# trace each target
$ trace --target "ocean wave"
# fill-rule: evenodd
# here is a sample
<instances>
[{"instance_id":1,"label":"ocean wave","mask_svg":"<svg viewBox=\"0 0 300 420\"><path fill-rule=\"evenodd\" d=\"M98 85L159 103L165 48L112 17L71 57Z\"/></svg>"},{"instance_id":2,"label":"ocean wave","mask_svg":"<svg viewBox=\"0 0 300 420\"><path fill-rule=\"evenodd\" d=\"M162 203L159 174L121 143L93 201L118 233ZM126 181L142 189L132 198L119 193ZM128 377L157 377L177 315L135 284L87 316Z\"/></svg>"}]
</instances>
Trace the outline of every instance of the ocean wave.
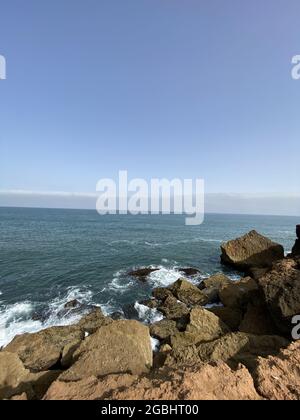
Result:
<instances>
[{"instance_id":1,"label":"ocean wave","mask_svg":"<svg viewBox=\"0 0 300 420\"><path fill-rule=\"evenodd\" d=\"M163 314L156 309L152 309L148 307L137 302L136 302L134 306L138 314L140 320L147 324L151 324L159 321L163 319Z\"/></svg>"}]
</instances>

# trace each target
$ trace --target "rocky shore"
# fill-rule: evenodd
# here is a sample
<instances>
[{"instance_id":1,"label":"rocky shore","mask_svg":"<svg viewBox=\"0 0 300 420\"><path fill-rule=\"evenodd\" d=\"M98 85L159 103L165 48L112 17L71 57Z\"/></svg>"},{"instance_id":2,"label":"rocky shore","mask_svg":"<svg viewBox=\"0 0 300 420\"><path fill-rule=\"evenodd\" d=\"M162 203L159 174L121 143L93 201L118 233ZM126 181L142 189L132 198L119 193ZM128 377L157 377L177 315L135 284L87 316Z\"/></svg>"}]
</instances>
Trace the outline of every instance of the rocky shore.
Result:
<instances>
[{"instance_id":1,"label":"rocky shore","mask_svg":"<svg viewBox=\"0 0 300 420\"><path fill-rule=\"evenodd\" d=\"M300 228L298 225L296 242L291 254L285 258L283 247L253 231L242 237L221 245L221 259L223 263L241 271L241 280L233 281L221 273L213 276L196 285L185 278L180 278L170 287L153 289L152 298L141 303L163 314L164 318L148 327L133 319L117 319L121 316L105 317L100 309L93 309L75 325L64 327L53 327L34 334L26 334L15 337L12 342L0 351L0 399L23 400L36 399L53 400L139 399L168 400L218 399L233 400L300 400L300 343L293 334L295 316L300 315ZM151 268L131 273L139 281L146 281ZM159 341L158 351L153 352L151 342L154 338ZM184 272L187 276L196 274L198 270L187 267ZM77 302L73 301L69 306L76 307Z\"/></svg>"}]
</instances>

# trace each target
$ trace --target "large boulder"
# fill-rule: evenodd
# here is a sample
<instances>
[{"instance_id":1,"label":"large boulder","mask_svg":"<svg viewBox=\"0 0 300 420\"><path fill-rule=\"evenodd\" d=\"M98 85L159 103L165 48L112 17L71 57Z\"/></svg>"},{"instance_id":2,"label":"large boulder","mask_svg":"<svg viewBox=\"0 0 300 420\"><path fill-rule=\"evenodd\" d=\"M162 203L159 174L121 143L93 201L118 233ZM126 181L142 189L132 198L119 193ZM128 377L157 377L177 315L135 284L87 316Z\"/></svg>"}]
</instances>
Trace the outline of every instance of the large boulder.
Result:
<instances>
[{"instance_id":1,"label":"large boulder","mask_svg":"<svg viewBox=\"0 0 300 420\"><path fill-rule=\"evenodd\" d=\"M179 319L188 315L190 311L186 304L177 301L177 299L173 296L169 296L164 301L158 308L158 310L164 314L166 318L174 320L179 320Z\"/></svg>"},{"instance_id":2,"label":"large boulder","mask_svg":"<svg viewBox=\"0 0 300 420\"><path fill-rule=\"evenodd\" d=\"M256 302L260 298L259 289L258 285L256 281L250 277L246 277L238 281L232 281L222 287L219 291L219 296L221 301L224 306L228 307L241 309L247 307L248 303L252 301Z\"/></svg>"},{"instance_id":3,"label":"large boulder","mask_svg":"<svg viewBox=\"0 0 300 420\"><path fill-rule=\"evenodd\" d=\"M269 311L278 329L284 334L290 335L292 327L292 323L291 322L293 317L300 314L300 268L298 263L294 260L290 259L285 259L274 265L272 270L258 280L259 285L261 288Z\"/></svg>"},{"instance_id":4,"label":"large boulder","mask_svg":"<svg viewBox=\"0 0 300 420\"><path fill-rule=\"evenodd\" d=\"M247 270L252 267L270 267L275 262L284 258L284 248L280 245L261 235L254 230L239 238L222 244L221 249L222 253L221 258L222 263L241 270Z\"/></svg>"},{"instance_id":5,"label":"large boulder","mask_svg":"<svg viewBox=\"0 0 300 420\"><path fill-rule=\"evenodd\" d=\"M195 344L212 341L217 339L226 334L230 331L228 327L215 315L209 311L200 307L198 307L191 310L189 318L189 322L186 328L185 332L178 333L170 337L170 342L173 349L179 349L182 347L186 347Z\"/></svg>"},{"instance_id":6,"label":"large boulder","mask_svg":"<svg viewBox=\"0 0 300 420\"><path fill-rule=\"evenodd\" d=\"M149 331L149 328L136 321L130 321L120 320L98 329L94 334L85 339L81 345L76 351L73 356L73 360L74 364L65 372L61 375L61 380L66 381L79 380L90 375L101 376L115 373L130 372L134 374L141 374L147 372L152 365L152 350Z\"/></svg>"},{"instance_id":7,"label":"large boulder","mask_svg":"<svg viewBox=\"0 0 300 420\"><path fill-rule=\"evenodd\" d=\"M248 303L247 309L243 318L239 326L239 331L255 335L275 335L279 333L279 332L270 316L270 315L265 304L257 303L259 304Z\"/></svg>"},{"instance_id":8,"label":"large boulder","mask_svg":"<svg viewBox=\"0 0 300 420\"><path fill-rule=\"evenodd\" d=\"M155 323L150 326L150 332L151 336L160 340L164 340L168 339L171 335L175 335L179 332L176 321L165 319L162 320Z\"/></svg>"},{"instance_id":9,"label":"large boulder","mask_svg":"<svg viewBox=\"0 0 300 420\"><path fill-rule=\"evenodd\" d=\"M196 286L190 282L182 278L177 280L173 285L169 287L170 290L175 297L182 302L188 305L206 305L209 300L207 296Z\"/></svg>"},{"instance_id":10,"label":"large boulder","mask_svg":"<svg viewBox=\"0 0 300 420\"><path fill-rule=\"evenodd\" d=\"M58 381L52 384L45 397L45 400L100 400L104 399L113 400L168 400L172 401L189 400L260 400L261 398L257 393L254 386L253 379L245 367L241 366L236 370L232 370L224 363L219 363L213 366L209 365L202 365L195 367L186 368L176 371L162 370L156 373L155 376L144 376L140 377L129 375L110 375L99 380L94 377L90 377L77 382L70 382L66 383Z\"/></svg>"},{"instance_id":11,"label":"large boulder","mask_svg":"<svg viewBox=\"0 0 300 420\"><path fill-rule=\"evenodd\" d=\"M29 369L26 369L17 354L4 351L0 353L0 400L13 398L14 399L38 399L42 398L52 382L56 380L60 373L61 372L52 371L36 373L31 373Z\"/></svg>"},{"instance_id":12,"label":"large boulder","mask_svg":"<svg viewBox=\"0 0 300 420\"><path fill-rule=\"evenodd\" d=\"M18 355L21 360L24 364L25 368L29 369L33 372L45 371L50 369L59 364L65 348L72 344L74 350L79 346L84 338L84 332L76 326L71 326L69 327L55 327L49 328L34 334L24 334L16 337L5 349L6 352L14 353Z\"/></svg>"},{"instance_id":13,"label":"large boulder","mask_svg":"<svg viewBox=\"0 0 300 420\"><path fill-rule=\"evenodd\" d=\"M241 309L237 308L214 306L216 307L209 308L208 310L213 313L225 323L232 331L236 331L238 330L243 318L243 313Z\"/></svg>"},{"instance_id":14,"label":"large boulder","mask_svg":"<svg viewBox=\"0 0 300 420\"><path fill-rule=\"evenodd\" d=\"M286 349L282 350L278 356L270 356L267 358L258 358L258 366L254 374L257 389L264 398L271 400L300 400L300 341L292 344Z\"/></svg>"}]
</instances>

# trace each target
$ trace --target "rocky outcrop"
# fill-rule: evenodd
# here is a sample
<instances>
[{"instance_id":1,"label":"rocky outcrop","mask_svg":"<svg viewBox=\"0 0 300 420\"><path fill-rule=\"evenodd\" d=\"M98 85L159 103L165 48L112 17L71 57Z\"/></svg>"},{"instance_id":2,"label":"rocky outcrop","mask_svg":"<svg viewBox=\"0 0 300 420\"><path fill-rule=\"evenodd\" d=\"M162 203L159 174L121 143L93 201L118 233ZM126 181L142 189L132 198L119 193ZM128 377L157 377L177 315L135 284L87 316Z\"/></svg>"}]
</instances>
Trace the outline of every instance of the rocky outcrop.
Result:
<instances>
[{"instance_id":1,"label":"rocky outcrop","mask_svg":"<svg viewBox=\"0 0 300 420\"><path fill-rule=\"evenodd\" d=\"M160 340L163 341L167 339L171 336L177 334L179 331L177 327L177 323L176 322L172 320L165 319L151 325L150 328L150 332L151 336Z\"/></svg>"},{"instance_id":2,"label":"rocky outcrop","mask_svg":"<svg viewBox=\"0 0 300 420\"><path fill-rule=\"evenodd\" d=\"M179 279L169 288L173 295L179 300L184 303L188 305L206 305L209 301L208 297L197 287L190 282L184 279Z\"/></svg>"},{"instance_id":3,"label":"rocky outcrop","mask_svg":"<svg viewBox=\"0 0 300 420\"><path fill-rule=\"evenodd\" d=\"M261 235L255 231L252 231L242 237L228 242L222 245L221 248L222 253L221 258L222 263L228 265L232 266L238 269L246 271L253 267L270 267L275 262L284 258L284 248L279 244L273 242L269 239Z\"/></svg>"},{"instance_id":4,"label":"rocky outcrop","mask_svg":"<svg viewBox=\"0 0 300 420\"><path fill-rule=\"evenodd\" d=\"M98 308L90 313L83 317L77 325L84 333L92 334L98 330L101 327L111 324L113 321L113 319L109 317L104 316L104 315L100 308Z\"/></svg>"},{"instance_id":5,"label":"rocky outcrop","mask_svg":"<svg viewBox=\"0 0 300 420\"><path fill-rule=\"evenodd\" d=\"M92 335L84 340L80 346L73 355L73 363L71 367L61 375L61 380L66 381L73 381L81 379L91 375L102 376L114 373L130 372L134 374L141 374L149 371L152 365L152 351L150 339L149 328L136 321L130 321L120 320L100 328Z\"/></svg>"},{"instance_id":6,"label":"rocky outcrop","mask_svg":"<svg viewBox=\"0 0 300 420\"><path fill-rule=\"evenodd\" d=\"M69 327L53 327L34 334L26 334L18 336L5 348L5 352L16 353L24 364L25 368L29 369L33 372L37 372L49 370L59 364L65 348L71 345L73 346L73 350L76 349L84 338L84 332L76 326Z\"/></svg>"},{"instance_id":7,"label":"rocky outcrop","mask_svg":"<svg viewBox=\"0 0 300 420\"><path fill-rule=\"evenodd\" d=\"M41 399L49 387L52 382L56 380L60 373L60 372L51 371L38 373L31 373L30 370L26 369L24 365L16 353L0 352L0 400L5 399L9 399L15 396L22 396L22 398L14 398L15 399Z\"/></svg>"},{"instance_id":8,"label":"rocky outcrop","mask_svg":"<svg viewBox=\"0 0 300 420\"><path fill-rule=\"evenodd\" d=\"M247 307L248 303L252 301L256 302L259 298L259 289L258 285L255 280L250 277L246 277L239 281L231 282L223 286L219 291L220 299L224 306L234 308L239 308L239 309Z\"/></svg>"},{"instance_id":9,"label":"rocky outcrop","mask_svg":"<svg viewBox=\"0 0 300 420\"><path fill-rule=\"evenodd\" d=\"M188 315L190 311L188 307L184 303L180 302L172 295L165 299L163 303L158 307L159 311L164 314L166 318L174 320L177 320Z\"/></svg>"},{"instance_id":10,"label":"rocky outcrop","mask_svg":"<svg viewBox=\"0 0 300 420\"><path fill-rule=\"evenodd\" d=\"M219 363L213 366L209 365L202 365L192 368L186 368L181 370L175 371L164 370L151 377L145 376L140 377L128 375L111 375L98 381L96 377L90 377L77 382L70 382L66 383L57 381L52 385L45 396L45 400L76 400L80 399L93 400L99 400L103 399L114 400L214 400L257 400L261 399L255 389L252 378L247 370L242 365L236 370L231 370L225 363Z\"/></svg>"},{"instance_id":11,"label":"rocky outcrop","mask_svg":"<svg viewBox=\"0 0 300 420\"><path fill-rule=\"evenodd\" d=\"M264 299L274 322L276 326L282 333L290 336L292 323L291 322L293 317L300 314L300 268L297 262L291 259L286 259L274 265L272 270L258 280L259 285L264 295Z\"/></svg>"},{"instance_id":12,"label":"rocky outcrop","mask_svg":"<svg viewBox=\"0 0 300 420\"><path fill-rule=\"evenodd\" d=\"M270 356L266 358L258 358L258 365L254 376L257 388L260 395L269 400L300 400L300 342L292 344L286 349L282 350L278 356Z\"/></svg>"}]
</instances>

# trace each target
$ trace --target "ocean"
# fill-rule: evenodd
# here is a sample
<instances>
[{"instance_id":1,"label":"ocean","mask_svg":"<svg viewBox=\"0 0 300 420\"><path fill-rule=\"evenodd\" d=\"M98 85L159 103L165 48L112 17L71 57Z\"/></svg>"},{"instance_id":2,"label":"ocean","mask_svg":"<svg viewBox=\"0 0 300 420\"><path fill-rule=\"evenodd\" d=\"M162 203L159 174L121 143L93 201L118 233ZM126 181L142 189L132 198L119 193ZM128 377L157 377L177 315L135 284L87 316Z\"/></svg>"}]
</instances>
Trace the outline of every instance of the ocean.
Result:
<instances>
[{"instance_id":1,"label":"ocean","mask_svg":"<svg viewBox=\"0 0 300 420\"><path fill-rule=\"evenodd\" d=\"M199 269L201 273L194 281L199 283L202 279L214 273L222 271L234 279L239 278L239 273L227 269L220 264L220 246L222 242L235 238L253 229L282 244L287 252L291 250L295 240L295 225L300 222L298 217L231 215L206 214L204 223L199 226L185 226L183 215L117 215L99 216L96 211L0 208L0 347L11 341L15 335L27 332L35 332L52 325L67 325L76 322L83 314L71 312L66 314L64 305L75 298L84 304L100 306L107 315L117 311L122 312L125 306L150 297L152 288L160 286L167 286L175 281L180 275L180 267L194 267ZM133 269L149 266L158 267L159 270L151 274L144 284L127 273ZM160 314L141 305L135 304L141 320L147 322L160 318Z\"/></svg>"}]
</instances>

